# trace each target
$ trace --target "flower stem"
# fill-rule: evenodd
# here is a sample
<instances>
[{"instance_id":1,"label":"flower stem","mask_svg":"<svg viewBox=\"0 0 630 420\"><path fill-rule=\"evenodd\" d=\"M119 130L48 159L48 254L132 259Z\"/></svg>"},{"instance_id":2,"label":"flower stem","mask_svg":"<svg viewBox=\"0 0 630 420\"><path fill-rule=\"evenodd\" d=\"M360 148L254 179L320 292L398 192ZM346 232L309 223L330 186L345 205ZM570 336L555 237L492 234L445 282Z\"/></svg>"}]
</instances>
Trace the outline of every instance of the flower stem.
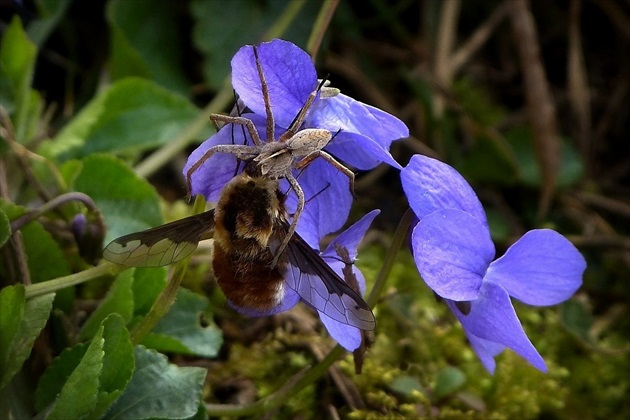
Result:
<instances>
[{"instance_id":1,"label":"flower stem","mask_svg":"<svg viewBox=\"0 0 630 420\"><path fill-rule=\"evenodd\" d=\"M122 266L106 262L99 265L77 273L67 276L61 277L51 280L26 286L26 299L43 295L60 290L64 288L79 284L105 275L115 275L127 268Z\"/></svg>"},{"instance_id":2,"label":"flower stem","mask_svg":"<svg viewBox=\"0 0 630 420\"><path fill-rule=\"evenodd\" d=\"M212 417L217 416L244 416L265 413L283 404L290 398L323 375L332 364L343 355L345 351L341 346L338 345L332 349L324 359L313 367L302 370L275 392L251 404L245 405L230 405L206 404L207 415Z\"/></svg>"},{"instance_id":3,"label":"flower stem","mask_svg":"<svg viewBox=\"0 0 630 420\"><path fill-rule=\"evenodd\" d=\"M412 222L416 217L412 210L409 208L402 217L396 230L390 247L384 261L376 281L366 302L372 307L376 304L385 287L386 282L391 272L397 255L403 243L407 237L410 226Z\"/></svg>"},{"instance_id":4,"label":"flower stem","mask_svg":"<svg viewBox=\"0 0 630 420\"><path fill-rule=\"evenodd\" d=\"M286 3L286 7L282 13L265 33L262 38L263 40L268 41L282 36L290 25L295 19L302 8L306 3L305 1L291 1Z\"/></svg>"},{"instance_id":5,"label":"flower stem","mask_svg":"<svg viewBox=\"0 0 630 420\"><path fill-rule=\"evenodd\" d=\"M187 270L189 258L186 258L178 264L171 278L153 304L150 310L144 318L134 327L130 333L131 342L135 345L139 344L155 326L158 322L168 311L174 302L176 297L177 292L183 278Z\"/></svg>"},{"instance_id":6,"label":"flower stem","mask_svg":"<svg viewBox=\"0 0 630 420\"><path fill-rule=\"evenodd\" d=\"M221 89L212 100L198 115L174 140L169 142L152 154L138 164L135 168L136 173L142 177L147 177L151 175L164 165L168 161L172 160L175 155L185 149L199 134L208 124L208 114L218 112L226 107L233 99L233 93L228 76L225 81Z\"/></svg>"},{"instance_id":7,"label":"flower stem","mask_svg":"<svg viewBox=\"0 0 630 420\"><path fill-rule=\"evenodd\" d=\"M311 56L313 62L316 62L316 57L322 42L325 33L329 26L336 9L339 4L339 0L327 0L322 3L320 11L315 21L308 41L306 50Z\"/></svg>"},{"instance_id":8,"label":"flower stem","mask_svg":"<svg viewBox=\"0 0 630 420\"><path fill-rule=\"evenodd\" d=\"M178 263L174 272L171 278L154 302L150 310L147 314L132 330L130 334L132 343L135 345L141 343L142 341L155 326L158 322L169 310L175 301L178 289L186 273L190 258L189 256ZM193 214L197 214L205 209L205 200L200 196L196 196L193 206Z\"/></svg>"}]
</instances>

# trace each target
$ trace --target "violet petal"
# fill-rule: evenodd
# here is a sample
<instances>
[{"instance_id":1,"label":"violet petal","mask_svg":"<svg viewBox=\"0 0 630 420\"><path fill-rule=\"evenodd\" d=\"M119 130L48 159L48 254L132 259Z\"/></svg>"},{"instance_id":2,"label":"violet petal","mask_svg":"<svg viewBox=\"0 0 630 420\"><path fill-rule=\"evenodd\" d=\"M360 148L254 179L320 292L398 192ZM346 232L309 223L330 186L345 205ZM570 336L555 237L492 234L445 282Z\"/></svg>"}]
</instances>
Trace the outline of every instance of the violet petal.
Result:
<instances>
[{"instance_id":1,"label":"violet petal","mask_svg":"<svg viewBox=\"0 0 630 420\"><path fill-rule=\"evenodd\" d=\"M202 164L191 176L191 192L193 195L200 194L206 197L207 202L217 202L222 188L234 177L238 164L235 155L223 153L215 153ZM183 174L185 179L189 169L205 154L207 150L216 145L239 144L245 143L240 127L228 124L207 140L191 153L183 170Z\"/></svg>"},{"instance_id":2,"label":"violet petal","mask_svg":"<svg viewBox=\"0 0 630 420\"><path fill-rule=\"evenodd\" d=\"M348 178L327 162L321 159L316 159L301 173L298 180L305 196L306 205L298 223L298 233L314 248L319 249L319 242L325 235L339 230L347 220L353 199L350 192ZM287 200L287 209L291 214L295 211L297 200L295 193L289 188L287 183L285 179L281 183L281 191L290 191Z\"/></svg>"},{"instance_id":3,"label":"violet petal","mask_svg":"<svg viewBox=\"0 0 630 420\"><path fill-rule=\"evenodd\" d=\"M290 288L285 286L285 293L282 302L277 306L268 310L261 311L250 308L246 308L235 305L234 303L228 300L229 305L233 308L238 312L244 315L251 317L259 317L268 316L287 311L294 307L300 300L300 296L296 292Z\"/></svg>"},{"instance_id":4,"label":"violet petal","mask_svg":"<svg viewBox=\"0 0 630 420\"><path fill-rule=\"evenodd\" d=\"M456 301L469 301L477 298L481 284L487 268L494 256L494 247L487 229L481 222L469 214L459 209L448 209L434 212L423 218L414 229L412 235L412 245L414 258L419 272L424 280L439 296Z\"/></svg>"},{"instance_id":5,"label":"violet petal","mask_svg":"<svg viewBox=\"0 0 630 420\"><path fill-rule=\"evenodd\" d=\"M546 364L525 333L512 305L507 291L497 284L489 282L484 282L479 292L479 298L472 301L471 312L466 316L457 310L453 310L466 330L477 337L506 346L514 351L535 367L543 372L547 371Z\"/></svg>"},{"instance_id":6,"label":"violet petal","mask_svg":"<svg viewBox=\"0 0 630 420\"><path fill-rule=\"evenodd\" d=\"M263 42L257 48L259 58L269 91L270 103L276 123L285 128L289 126L309 96L317 87L317 77L315 68L308 54L297 46L287 41L276 39L269 42ZM241 48L234 56L232 60L232 85L242 101L255 113L259 115L266 115L260 79L255 59L253 46L249 45Z\"/></svg>"},{"instance_id":7,"label":"violet petal","mask_svg":"<svg viewBox=\"0 0 630 420\"><path fill-rule=\"evenodd\" d=\"M397 169L402 169L402 166L396 162L387 149L384 148L371 138L361 134L344 131L340 131L326 147L325 150L348 165L361 170L369 170L381 163L385 163Z\"/></svg>"},{"instance_id":8,"label":"violet petal","mask_svg":"<svg viewBox=\"0 0 630 420\"><path fill-rule=\"evenodd\" d=\"M361 344L362 339L361 332L358 328L343 324L333 319L324 313L318 311L321 320L331 337L347 350L351 352L357 349Z\"/></svg>"},{"instance_id":9,"label":"violet petal","mask_svg":"<svg viewBox=\"0 0 630 420\"><path fill-rule=\"evenodd\" d=\"M387 152L392 142L409 136L409 130L403 122L394 116L377 108L362 103L344 94L339 94L335 96L318 100L313 106L305 121L304 127L313 127L324 128L334 133L340 130L345 133L357 134L359 139L367 137L377 144L379 148ZM352 162L352 154L345 156L338 150L333 152L341 159L360 169L370 169L377 165L366 161ZM400 167L397 162L392 163L384 159L379 159L396 167ZM334 139L331 146L335 144Z\"/></svg>"},{"instance_id":10,"label":"violet petal","mask_svg":"<svg viewBox=\"0 0 630 420\"><path fill-rule=\"evenodd\" d=\"M335 249L336 244L342 246L348 250L350 258L354 260L357 255L357 248L371 225L375 217L380 214L380 210L376 209L368 213L333 239L322 254L322 256L328 257L337 257L337 253Z\"/></svg>"},{"instance_id":11,"label":"violet petal","mask_svg":"<svg viewBox=\"0 0 630 420\"><path fill-rule=\"evenodd\" d=\"M435 211L448 208L457 208L469 213L487 226L486 216L482 206L473 190L464 178L452 167L435 159L419 155L414 155L407 166L401 172L402 185L411 207L415 213L420 219Z\"/></svg>"},{"instance_id":12,"label":"violet petal","mask_svg":"<svg viewBox=\"0 0 630 420\"><path fill-rule=\"evenodd\" d=\"M586 263L583 257L575 247L564 237L555 231L546 229L529 231L508 249L504 255L491 264L486 275L486 280L495 282L505 288L511 296L527 304L543 306L557 304L570 298L577 289L581 286L583 273L586 267Z\"/></svg>"}]
</instances>

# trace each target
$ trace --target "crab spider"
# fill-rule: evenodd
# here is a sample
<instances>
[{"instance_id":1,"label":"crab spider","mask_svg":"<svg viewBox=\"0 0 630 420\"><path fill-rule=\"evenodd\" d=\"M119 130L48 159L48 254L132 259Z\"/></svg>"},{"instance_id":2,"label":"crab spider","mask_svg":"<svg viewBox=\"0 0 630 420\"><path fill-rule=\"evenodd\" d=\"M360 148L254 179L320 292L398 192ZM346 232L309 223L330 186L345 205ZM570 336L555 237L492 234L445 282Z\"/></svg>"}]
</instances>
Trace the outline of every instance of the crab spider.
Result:
<instances>
[{"instance_id":1,"label":"crab spider","mask_svg":"<svg viewBox=\"0 0 630 420\"><path fill-rule=\"evenodd\" d=\"M328 83L324 80L309 96L288 129L275 140L275 123L270 104L269 91L259 58L256 45L253 49L265 106L267 143L262 141L252 120L239 116L229 116L211 113L210 119L217 126L219 122L244 126L250 135L254 145L245 145L227 144L214 146L207 150L201 158L190 167L186 174L186 180L189 194L191 190L191 179L194 172L216 153L234 154L238 160L251 162L260 174L271 179L286 179L297 196L297 206L286 236L277 251L273 264L274 267L296 229L298 221L305 204L304 193L291 169L304 169L316 158L321 157L348 177L350 190L354 197L354 173L322 149L335 137L329 130L312 128L299 130L311 106L319 93L324 96L334 96L337 90L327 87Z\"/></svg>"}]
</instances>

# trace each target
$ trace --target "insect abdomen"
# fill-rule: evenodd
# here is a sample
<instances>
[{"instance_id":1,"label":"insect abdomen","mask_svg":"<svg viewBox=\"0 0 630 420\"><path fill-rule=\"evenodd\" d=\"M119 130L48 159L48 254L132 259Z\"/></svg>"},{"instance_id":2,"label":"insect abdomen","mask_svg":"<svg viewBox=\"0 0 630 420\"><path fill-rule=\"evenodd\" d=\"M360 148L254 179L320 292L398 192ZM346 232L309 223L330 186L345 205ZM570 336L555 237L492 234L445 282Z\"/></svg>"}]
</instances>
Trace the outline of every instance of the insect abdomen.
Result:
<instances>
[{"instance_id":1,"label":"insect abdomen","mask_svg":"<svg viewBox=\"0 0 630 420\"><path fill-rule=\"evenodd\" d=\"M215 243L213 266L215 276L220 287L228 299L237 306L262 311L272 309L281 303L284 296L284 283L280 265L271 268L273 256L267 248L257 253L247 256L239 252L228 253L220 244Z\"/></svg>"}]
</instances>

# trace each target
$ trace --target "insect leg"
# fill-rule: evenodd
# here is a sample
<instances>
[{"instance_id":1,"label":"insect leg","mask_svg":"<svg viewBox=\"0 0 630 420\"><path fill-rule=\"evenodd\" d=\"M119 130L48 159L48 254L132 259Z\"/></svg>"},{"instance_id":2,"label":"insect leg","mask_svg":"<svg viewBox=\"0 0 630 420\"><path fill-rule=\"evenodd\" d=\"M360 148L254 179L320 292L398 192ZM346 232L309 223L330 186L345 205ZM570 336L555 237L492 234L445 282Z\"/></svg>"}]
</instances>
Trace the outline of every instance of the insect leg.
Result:
<instances>
[{"instance_id":1,"label":"insect leg","mask_svg":"<svg viewBox=\"0 0 630 420\"><path fill-rule=\"evenodd\" d=\"M296 229L299 218L304 207L305 199L304 192L295 178L290 172L288 172L286 178L289 183L291 187L295 192L298 200L296 210L294 213L293 218L286 235L282 242L277 250L276 255L272 263L272 267L275 267L279 259L294 233Z\"/></svg>"},{"instance_id":2,"label":"insect leg","mask_svg":"<svg viewBox=\"0 0 630 420\"><path fill-rule=\"evenodd\" d=\"M355 174L349 169L336 160L333 156L322 150L315 150L307 155L293 166L298 169L306 168L310 163L318 157L320 157L339 170L348 177L349 181L349 188L352 195L356 200L354 189Z\"/></svg>"},{"instance_id":3,"label":"insect leg","mask_svg":"<svg viewBox=\"0 0 630 420\"><path fill-rule=\"evenodd\" d=\"M245 155L255 155L259 153L259 148L255 146L239 145L232 145L234 144L227 145L223 144L214 146L207 150L202 157L193 164L188 170L186 174L186 180L189 198L191 195L191 182L192 174L215 153L227 153L235 155L240 159Z\"/></svg>"}]
</instances>

